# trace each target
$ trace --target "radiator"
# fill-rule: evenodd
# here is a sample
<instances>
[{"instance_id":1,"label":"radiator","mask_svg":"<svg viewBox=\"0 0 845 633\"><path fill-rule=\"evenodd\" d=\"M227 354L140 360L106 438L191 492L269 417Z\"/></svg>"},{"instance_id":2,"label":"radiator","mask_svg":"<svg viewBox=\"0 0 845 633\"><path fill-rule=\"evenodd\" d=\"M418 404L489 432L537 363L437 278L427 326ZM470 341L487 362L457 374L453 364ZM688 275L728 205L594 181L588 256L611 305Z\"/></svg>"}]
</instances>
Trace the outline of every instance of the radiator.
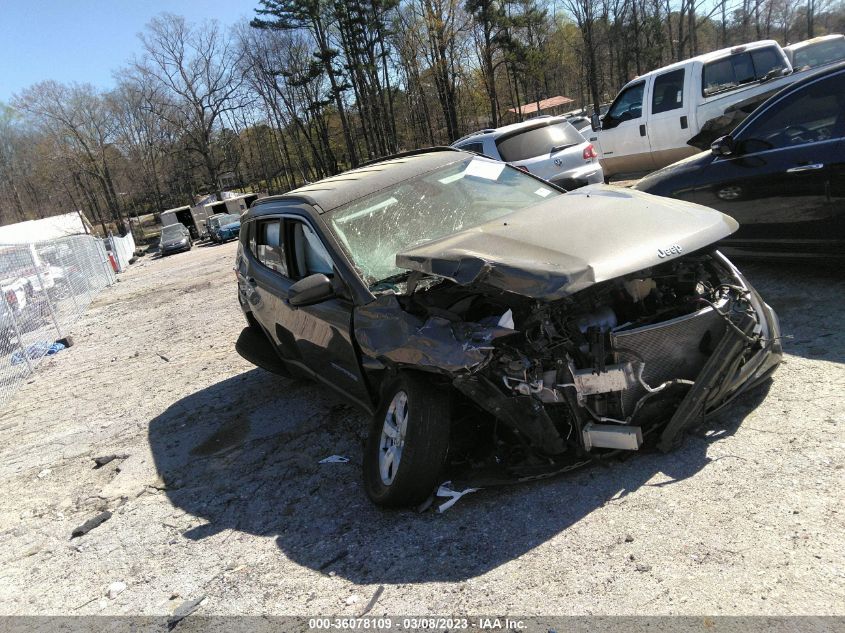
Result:
<instances>
[{"instance_id":1,"label":"radiator","mask_svg":"<svg viewBox=\"0 0 845 633\"><path fill-rule=\"evenodd\" d=\"M628 330L611 333L611 341L614 348L629 350L645 361L643 379L652 388L667 380L676 379L694 380L706 361L710 350L714 349L725 332L726 322L713 308L709 306L694 313L659 323ZM622 407L624 415L630 415L639 399L647 392L640 384L622 392ZM617 361L636 361L633 357L620 353ZM723 312L726 307L720 306Z\"/></svg>"}]
</instances>

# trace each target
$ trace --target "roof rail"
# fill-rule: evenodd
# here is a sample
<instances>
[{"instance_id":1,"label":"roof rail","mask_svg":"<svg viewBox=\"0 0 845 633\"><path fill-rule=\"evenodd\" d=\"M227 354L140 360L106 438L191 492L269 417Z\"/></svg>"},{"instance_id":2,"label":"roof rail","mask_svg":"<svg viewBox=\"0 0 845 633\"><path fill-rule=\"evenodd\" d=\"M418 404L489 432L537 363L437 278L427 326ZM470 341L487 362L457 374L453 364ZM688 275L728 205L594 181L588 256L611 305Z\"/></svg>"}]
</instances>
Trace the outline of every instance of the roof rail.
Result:
<instances>
[{"instance_id":1,"label":"roof rail","mask_svg":"<svg viewBox=\"0 0 845 633\"><path fill-rule=\"evenodd\" d=\"M422 148L398 153L382 157L361 163L357 168L365 167L390 160L418 155L421 154L433 152L448 151L461 151L456 148L448 146L434 146L432 147Z\"/></svg>"}]
</instances>

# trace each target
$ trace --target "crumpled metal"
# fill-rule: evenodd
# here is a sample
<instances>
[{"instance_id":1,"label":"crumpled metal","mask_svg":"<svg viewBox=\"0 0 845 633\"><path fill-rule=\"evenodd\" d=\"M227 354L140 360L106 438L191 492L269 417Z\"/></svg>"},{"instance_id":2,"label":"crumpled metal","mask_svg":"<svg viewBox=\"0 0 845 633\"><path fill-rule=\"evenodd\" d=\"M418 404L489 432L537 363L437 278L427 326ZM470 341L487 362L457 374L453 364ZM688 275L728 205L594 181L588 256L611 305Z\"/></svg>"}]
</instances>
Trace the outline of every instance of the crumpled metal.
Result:
<instances>
[{"instance_id":1,"label":"crumpled metal","mask_svg":"<svg viewBox=\"0 0 845 633\"><path fill-rule=\"evenodd\" d=\"M369 304L356 308L354 313L355 337L363 354L387 363L411 366L421 369L452 374L469 371L485 364L489 359L493 349L492 341L503 336L514 334L515 330L469 322L453 322L441 317L420 318L404 311L394 294L383 294Z\"/></svg>"}]
</instances>

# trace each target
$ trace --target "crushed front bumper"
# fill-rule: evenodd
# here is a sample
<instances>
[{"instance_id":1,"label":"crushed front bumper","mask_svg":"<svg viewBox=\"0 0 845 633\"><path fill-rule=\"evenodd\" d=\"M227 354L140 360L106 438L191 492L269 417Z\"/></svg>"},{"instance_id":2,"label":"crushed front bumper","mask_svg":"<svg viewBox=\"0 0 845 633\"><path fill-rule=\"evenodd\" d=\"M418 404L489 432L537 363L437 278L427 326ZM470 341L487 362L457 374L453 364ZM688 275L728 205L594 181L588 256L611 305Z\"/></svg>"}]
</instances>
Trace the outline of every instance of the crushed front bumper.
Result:
<instances>
[{"instance_id":1,"label":"crushed front bumper","mask_svg":"<svg viewBox=\"0 0 845 633\"><path fill-rule=\"evenodd\" d=\"M673 375L662 374L657 382L671 377L692 379L692 384L661 433L658 445L665 452L678 446L685 431L706 417L720 410L741 394L758 385L771 375L782 359L781 331L777 316L733 264L720 253L715 253L715 257L733 277L733 285L744 297L743 301L725 304L723 313L719 306L712 305L696 314L657 327L659 335L649 338L647 332L637 340L637 333L622 345L636 348L638 344L646 360L645 366L656 366L658 371L677 373ZM671 349L661 349L661 343L678 345L677 355L684 359L693 357L700 352L690 341L701 340L715 331L719 332L706 354L695 367L693 375L677 375L678 365L673 366ZM630 406L651 395L632 389L627 395Z\"/></svg>"},{"instance_id":2,"label":"crushed front bumper","mask_svg":"<svg viewBox=\"0 0 845 633\"><path fill-rule=\"evenodd\" d=\"M726 381L724 389L718 394L719 402L715 401L715 397L708 402L709 407L705 414L711 414L730 402L739 395L759 384L773 373L783 358L782 337L779 320L775 312L762 298L745 278L723 254L717 252L716 256L733 274L740 286L746 289L757 321L753 331L759 333L760 347L747 362L738 369L730 380Z\"/></svg>"}]
</instances>

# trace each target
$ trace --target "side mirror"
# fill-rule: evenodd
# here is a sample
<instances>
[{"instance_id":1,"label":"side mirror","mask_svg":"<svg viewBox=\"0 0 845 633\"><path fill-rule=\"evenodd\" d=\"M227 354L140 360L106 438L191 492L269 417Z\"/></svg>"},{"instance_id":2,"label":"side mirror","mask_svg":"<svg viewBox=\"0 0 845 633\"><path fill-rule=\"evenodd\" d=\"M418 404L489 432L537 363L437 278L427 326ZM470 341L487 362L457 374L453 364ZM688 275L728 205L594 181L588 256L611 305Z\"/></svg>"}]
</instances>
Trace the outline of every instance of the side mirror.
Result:
<instances>
[{"instance_id":1,"label":"side mirror","mask_svg":"<svg viewBox=\"0 0 845 633\"><path fill-rule=\"evenodd\" d=\"M602 127L602 123L600 115L597 113L593 113L590 120L591 124L591 128L593 132L599 131Z\"/></svg>"},{"instance_id":2,"label":"side mirror","mask_svg":"<svg viewBox=\"0 0 845 633\"><path fill-rule=\"evenodd\" d=\"M300 307L312 305L329 299L335 296L335 291L331 281L325 274L319 273L315 273L296 282L289 288L288 295L288 303L294 307Z\"/></svg>"},{"instance_id":3,"label":"side mirror","mask_svg":"<svg viewBox=\"0 0 845 633\"><path fill-rule=\"evenodd\" d=\"M725 135L713 141L710 147L713 154L717 156L729 156L735 153L735 146L733 138L729 135Z\"/></svg>"}]
</instances>

